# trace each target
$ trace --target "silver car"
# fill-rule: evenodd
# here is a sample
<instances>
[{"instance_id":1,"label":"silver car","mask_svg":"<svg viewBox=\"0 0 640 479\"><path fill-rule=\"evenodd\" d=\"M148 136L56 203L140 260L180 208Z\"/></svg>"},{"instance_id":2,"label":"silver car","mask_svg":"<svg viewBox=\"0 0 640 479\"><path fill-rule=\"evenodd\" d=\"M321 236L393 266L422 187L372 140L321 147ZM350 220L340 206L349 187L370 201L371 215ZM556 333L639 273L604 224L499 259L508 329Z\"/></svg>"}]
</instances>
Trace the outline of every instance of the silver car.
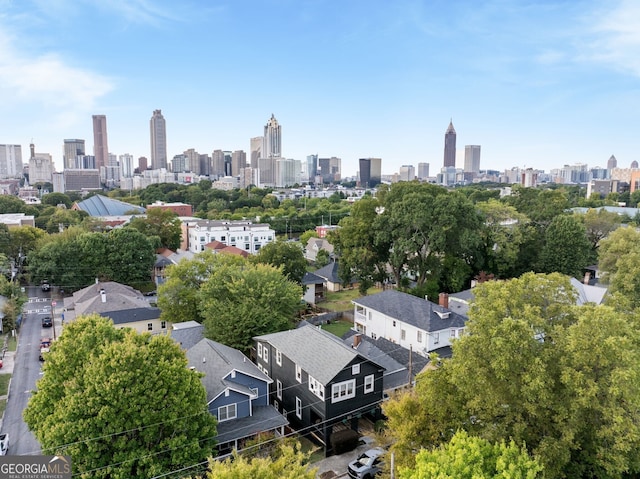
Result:
<instances>
[{"instance_id":1,"label":"silver car","mask_svg":"<svg viewBox=\"0 0 640 479\"><path fill-rule=\"evenodd\" d=\"M350 478L357 479L373 479L377 474L381 472L382 462L382 457L386 451L381 448L374 448L366 451L355 460L348 465L348 473Z\"/></svg>"}]
</instances>

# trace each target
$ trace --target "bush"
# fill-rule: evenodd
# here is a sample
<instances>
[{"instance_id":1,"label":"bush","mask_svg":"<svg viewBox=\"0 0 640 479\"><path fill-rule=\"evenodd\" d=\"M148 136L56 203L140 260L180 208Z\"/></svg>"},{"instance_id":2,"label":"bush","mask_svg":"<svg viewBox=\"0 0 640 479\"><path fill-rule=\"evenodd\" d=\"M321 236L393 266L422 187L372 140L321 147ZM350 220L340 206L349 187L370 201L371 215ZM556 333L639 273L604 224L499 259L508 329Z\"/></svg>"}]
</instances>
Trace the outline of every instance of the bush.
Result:
<instances>
[{"instance_id":1,"label":"bush","mask_svg":"<svg viewBox=\"0 0 640 479\"><path fill-rule=\"evenodd\" d=\"M355 431L351 429L346 429L333 433L330 438L330 443L334 453L336 455L351 451L357 447L359 442L359 434Z\"/></svg>"}]
</instances>

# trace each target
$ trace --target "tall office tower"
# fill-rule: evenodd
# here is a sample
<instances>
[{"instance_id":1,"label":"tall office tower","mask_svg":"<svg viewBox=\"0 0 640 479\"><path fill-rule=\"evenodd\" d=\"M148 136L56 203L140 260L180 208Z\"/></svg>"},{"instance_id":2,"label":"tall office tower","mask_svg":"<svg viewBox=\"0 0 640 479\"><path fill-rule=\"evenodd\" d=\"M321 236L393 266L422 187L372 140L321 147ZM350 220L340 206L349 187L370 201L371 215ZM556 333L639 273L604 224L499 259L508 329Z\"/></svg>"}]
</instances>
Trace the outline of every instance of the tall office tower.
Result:
<instances>
[{"instance_id":1,"label":"tall office tower","mask_svg":"<svg viewBox=\"0 0 640 479\"><path fill-rule=\"evenodd\" d=\"M92 169L96 170L96 160L94 155L84 155L86 156L79 157L76 162L77 166L73 169Z\"/></svg>"},{"instance_id":2,"label":"tall office tower","mask_svg":"<svg viewBox=\"0 0 640 479\"><path fill-rule=\"evenodd\" d=\"M456 161L456 133L451 120L450 123L445 133L444 161L444 167L455 167Z\"/></svg>"},{"instance_id":3,"label":"tall office tower","mask_svg":"<svg viewBox=\"0 0 640 479\"><path fill-rule=\"evenodd\" d=\"M359 176L360 186L366 188L373 188L381 182L381 158L361 158L359 161Z\"/></svg>"},{"instance_id":4,"label":"tall office tower","mask_svg":"<svg viewBox=\"0 0 640 479\"><path fill-rule=\"evenodd\" d=\"M54 170L54 164L51 155L47 153L35 153L34 149L32 149L32 153L28 163L29 167L29 182L32 186L37 183L52 182L52 178Z\"/></svg>"},{"instance_id":5,"label":"tall office tower","mask_svg":"<svg viewBox=\"0 0 640 479\"><path fill-rule=\"evenodd\" d=\"M464 172L468 172L472 173L479 174L480 170L480 159L481 149L480 145L466 145L465 149Z\"/></svg>"},{"instance_id":6,"label":"tall office tower","mask_svg":"<svg viewBox=\"0 0 640 479\"><path fill-rule=\"evenodd\" d=\"M187 164L188 160L185 154L174 155L174 156L171 162L171 171L174 173L179 173L187 171L188 166Z\"/></svg>"},{"instance_id":7,"label":"tall office tower","mask_svg":"<svg viewBox=\"0 0 640 479\"><path fill-rule=\"evenodd\" d=\"M614 155L613 156L612 154L607 163L607 169L610 170L611 170L617 167L617 160Z\"/></svg>"},{"instance_id":8,"label":"tall office tower","mask_svg":"<svg viewBox=\"0 0 640 479\"><path fill-rule=\"evenodd\" d=\"M151 162L152 168L153 169L167 168L167 153L166 130L166 123L160 109L154 111L150 121Z\"/></svg>"},{"instance_id":9,"label":"tall office tower","mask_svg":"<svg viewBox=\"0 0 640 479\"><path fill-rule=\"evenodd\" d=\"M200 168L200 157L199 153L192 148L185 151L184 154L186 158L186 171L190 171L197 175L201 175Z\"/></svg>"},{"instance_id":10,"label":"tall office tower","mask_svg":"<svg viewBox=\"0 0 640 479\"><path fill-rule=\"evenodd\" d=\"M129 154L124 154L119 156L120 169L122 178L129 178L133 176L134 169L133 164L133 155Z\"/></svg>"},{"instance_id":11,"label":"tall office tower","mask_svg":"<svg viewBox=\"0 0 640 479\"><path fill-rule=\"evenodd\" d=\"M225 176L232 176L231 168L232 160L232 152L230 151L224 151L224 156L225 172Z\"/></svg>"},{"instance_id":12,"label":"tall office tower","mask_svg":"<svg viewBox=\"0 0 640 479\"><path fill-rule=\"evenodd\" d=\"M273 114L264 127L264 140L261 158L281 157L282 152L281 145L281 127L278 123Z\"/></svg>"},{"instance_id":13,"label":"tall office tower","mask_svg":"<svg viewBox=\"0 0 640 479\"><path fill-rule=\"evenodd\" d=\"M317 154L313 155L308 155L306 158L306 173L305 178L304 176L303 181L314 182L315 177L317 173L318 167L318 155Z\"/></svg>"},{"instance_id":14,"label":"tall office tower","mask_svg":"<svg viewBox=\"0 0 640 479\"><path fill-rule=\"evenodd\" d=\"M214 150L212 154L212 159L211 176L217 178L225 176L225 158L223 150Z\"/></svg>"},{"instance_id":15,"label":"tall office tower","mask_svg":"<svg viewBox=\"0 0 640 479\"><path fill-rule=\"evenodd\" d=\"M205 154L200 154L199 157L200 169L201 175L210 176L211 174L211 158L209 155Z\"/></svg>"},{"instance_id":16,"label":"tall office tower","mask_svg":"<svg viewBox=\"0 0 640 479\"><path fill-rule=\"evenodd\" d=\"M419 180L423 180L429 178L429 163L421 162L422 163L418 163L418 178Z\"/></svg>"},{"instance_id":17,"label":"tall office tower","mask_svg":"<svg viewBox=\"0 0 640 479\"><path fill-rule=\"evenodd\" d=\"M116 154L110 153L109 153L108 157L108 161L107 166L116 167L118 166L118 159Z\"/></svg>"},{"instance_id":18,"label":"tall office tower","mask_svg":"<svg viewBox=\"0 0 640 479\"><path fill-rule=\"evenodd\" d=\"M2 144L0 147L0 178L17 178L23 175L23 165L22 160L21 145L14 145Z\"/></svg>"},{"instance_id":19,"label":"tall office tower","mask_svg":"<svg viewBox=\"0 0 640 479\"><path fill-rule=\"evenodd\" d=\"M413 181L415 178L415 169L413 165L403 165L400 167L399 174L399 181Z\"/></svg>"},{"instance_id":20,"label":"tall office tower","mask_svg":"<svg viewBox=\"0 0 640 479\"><path fill-rule=\"evenodd\" d=\"M276 187L290 187L297 183L300 183L300 176L301 164L300 160L287 159L283 158L278 158L276 161Z\"/></svg>"},{"instance_id":21,"label":"tall office tower","mask_svg":"<svg viewBox=\"0 0 640 479\"><path fill-rule=\"evenodd\" d=\"M250 139L250 166L255 169L258 168L258 161L262 156L262 149L264 138L262 137L254 137Z\"/></svg>"},{"instance_id":22,"label":"tall office tower","mask_svg":"<svg viewBox=\"0 0 640 479\"><path fill-rule=\"evenodd\" d=\"M108 165L109 152L108 151L107 126L106 117L105 115L93 115L94 154L96 163L96 169L100 170L100 168Z\"/></svg>"},{"instance_id":23,"label":"tall office tower","mask_svg":"<svg viewBox=\"0 0 640 479\"><path fill-rule=\"evenodd\" d=\"M139 157L138 162L138 169L140 173L141 173L147 170L148 168L148 159L145 157Z\"/></svg>"},{"instance_id":24,"label":"tall office tower","mask_svg":"<svg viewBox=\"0 0 640 479\"><path fill-rule=\"evenodd\" d=\"M231 176L239 176L241 172L246 166L246 153L242 150L237 150L232 153L231 170Z\"/></svg>"},{"instance_id":25,"label":"tall office tower","mask_svg":"<svg viewBox=\"0 0 640 479\"><path fill-rule=\"evenodd\" d=\"M77 163L76 162L77 158L85 155L85 140L81 139L65 139L64 142L63 158L63 162L64 168L76 168Z\"/></svg>"}]
</instances>

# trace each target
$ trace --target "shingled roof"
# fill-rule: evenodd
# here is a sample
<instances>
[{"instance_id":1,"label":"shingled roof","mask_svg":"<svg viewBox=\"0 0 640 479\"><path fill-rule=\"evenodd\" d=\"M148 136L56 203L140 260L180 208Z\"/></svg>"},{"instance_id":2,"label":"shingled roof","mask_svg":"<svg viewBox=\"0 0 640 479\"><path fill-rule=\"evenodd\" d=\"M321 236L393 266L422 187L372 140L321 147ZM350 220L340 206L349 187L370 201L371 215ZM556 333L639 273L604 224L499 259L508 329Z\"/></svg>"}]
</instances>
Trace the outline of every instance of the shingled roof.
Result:
<instances>
[{"instance_id":1,"label":"shingled roof","mask_svg":"<svg viewBox=\"0 0 640 479\"><path fill-rule=\"evenodd\" d=\"M450 328L459 328L465 326L466 318L457 313L421 298L394 290L387 290L376 294L362 297L352 301L352 303L374 310L391 318L399 320L428 332L438 331Z\"/></svg>"}]
</instances>

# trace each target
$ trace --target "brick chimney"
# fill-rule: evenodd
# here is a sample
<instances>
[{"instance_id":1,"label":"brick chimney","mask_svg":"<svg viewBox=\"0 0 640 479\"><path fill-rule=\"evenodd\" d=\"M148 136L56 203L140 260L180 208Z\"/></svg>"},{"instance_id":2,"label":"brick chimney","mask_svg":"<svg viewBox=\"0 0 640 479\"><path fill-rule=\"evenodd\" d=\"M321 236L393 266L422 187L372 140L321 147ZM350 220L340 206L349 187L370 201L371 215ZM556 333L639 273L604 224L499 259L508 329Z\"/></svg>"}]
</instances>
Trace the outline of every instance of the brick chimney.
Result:
<instances>
[{"instance_id":1,"label":"brick chimney","mask_svg":"<svg viewBox=\"0 0 640 479\"><path fill-rule=\"evenodd\" d=\"M444 293L444 292L439 294L439 305L444 308L448 308L449 306L449 297L448 293Z\"/></svg>"},{"instance_id":2,"label":"brick chimney","mask_svg":"<svg viewBox=\"0 0 640 479\"><path fill-rule=\"evenodd\" d=\"M357 334L353 336L353 346L352 346L354 349L358 347L362 340L361 334Z\"/></svg>"}]
</instances>

